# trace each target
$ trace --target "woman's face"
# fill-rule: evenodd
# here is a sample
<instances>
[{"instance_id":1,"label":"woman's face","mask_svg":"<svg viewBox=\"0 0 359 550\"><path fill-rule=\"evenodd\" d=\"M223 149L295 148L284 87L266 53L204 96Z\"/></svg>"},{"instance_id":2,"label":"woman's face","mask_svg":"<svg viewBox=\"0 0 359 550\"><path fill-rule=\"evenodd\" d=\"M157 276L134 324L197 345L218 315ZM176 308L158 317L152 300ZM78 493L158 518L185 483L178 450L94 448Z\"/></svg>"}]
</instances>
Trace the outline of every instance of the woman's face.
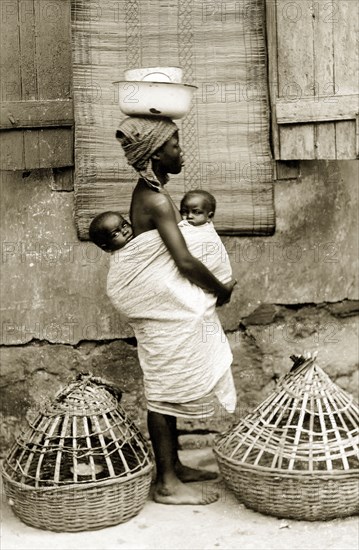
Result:
<instances>
[{"instance_id":1,"label":"woman's face","mask_svg":"<svg viewBox=\"0 0 359 550\"><path fill-rule=\"evenodd\" d=\"M179 139L178 132L175 132L171 138L158 150L155 157L157 162L161 163L161 169L166 173L176 174L180 173L184 164L182 151L179 143Z\"/></svg>"}]
</instances>

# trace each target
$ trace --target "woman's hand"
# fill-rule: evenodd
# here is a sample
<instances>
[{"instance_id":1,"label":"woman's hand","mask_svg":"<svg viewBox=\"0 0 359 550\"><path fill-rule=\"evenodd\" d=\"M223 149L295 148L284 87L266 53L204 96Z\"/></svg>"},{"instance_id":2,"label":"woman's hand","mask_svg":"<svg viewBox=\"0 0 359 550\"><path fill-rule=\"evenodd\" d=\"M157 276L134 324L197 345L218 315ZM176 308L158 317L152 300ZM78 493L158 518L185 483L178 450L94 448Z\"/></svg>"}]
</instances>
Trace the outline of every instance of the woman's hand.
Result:
<instances>
[{"instance_id":1,"label":"woman's hand","mask_svg":"<svg viewBox=\"0 0 359 550\"><path fill-rule=\"evenodd\" d=\"M231 295L235 285L237 284L237 280L233 279L230 282L225 285L224 284L225 290L225 291L219 295L218 294L217 300L217 304L216 302L217 307L219 307L229 302L231 298Z\"/></svg>"}]
</instances>

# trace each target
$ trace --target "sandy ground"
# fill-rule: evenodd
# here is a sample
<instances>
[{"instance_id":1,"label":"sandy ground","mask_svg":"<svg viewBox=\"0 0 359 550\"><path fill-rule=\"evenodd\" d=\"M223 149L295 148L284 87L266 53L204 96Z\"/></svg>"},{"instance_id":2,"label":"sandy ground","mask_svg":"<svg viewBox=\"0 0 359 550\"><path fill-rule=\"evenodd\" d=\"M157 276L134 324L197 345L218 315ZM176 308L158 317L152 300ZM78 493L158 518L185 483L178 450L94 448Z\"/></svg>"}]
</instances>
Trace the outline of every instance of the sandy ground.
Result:
<instances>
[{"instance_id":1,"label":"sandy ground","mask_svg":"<svg viewBox=\"0 0 359 550\"><path fill-rule=\"evenodd\" d=\"M220 483L220 500L208 506L170 506L158 504L148 500L139 515L127 522L116 526L96 531L77 533L56 533L40 530L27 526L14 516L2 492L1 550L25 550L29 549L50 550L121 550L134 549L139 550L186 549L190 550L227 549L245 550L249 549L318 550L330 549L343 550L352 550L359 547L359 522L357 517L353 517L325 522L309 522L279 519L254 512L238 502L236 498ZM217 467L212 453L208 448L194 451L182 451L183 462L193 466L203 466L216 472Z\"/></svg>"}]
</instances>

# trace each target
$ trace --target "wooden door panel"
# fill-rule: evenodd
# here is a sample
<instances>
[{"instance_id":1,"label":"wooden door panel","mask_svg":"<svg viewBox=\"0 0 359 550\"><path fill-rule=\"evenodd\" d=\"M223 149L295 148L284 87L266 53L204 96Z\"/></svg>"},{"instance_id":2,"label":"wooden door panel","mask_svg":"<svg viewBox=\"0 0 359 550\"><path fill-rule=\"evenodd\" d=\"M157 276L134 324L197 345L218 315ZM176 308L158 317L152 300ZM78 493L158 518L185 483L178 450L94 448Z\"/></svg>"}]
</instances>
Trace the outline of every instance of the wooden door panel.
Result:
<instances>
[{"instance_id":1,"label":"wooden door panel","mask_svg":"<svg viewBox=\"0 0 359 550\"><path fill-rule=\"evenodd\" d=\"M266 0L267 26L267 37L272 118L272 140L274 157L279 160L316 159L350 159L357 158L359 154L357 140L358 130L357 117L359 109L358 81L357 77L358 55L357 37L359 32L358 3L348 0L302 0L298 2L289 2L285 0Z\"/></svg>"},{"instance_id":2,"label":"wooden door panel","mask_svg":"<svg viewBox=\"0 0 359 550\"><path fill-rule=\"evenodd\" d=\"M41 168L73 166L73 105L71 96L72 80L71 35L71 9L70 0L52 0L48 2L41 0L8 0L2 3L0 11L0 60L1 82L0 143L0 170L19 170Z\"/></svg>"}]
</instances>

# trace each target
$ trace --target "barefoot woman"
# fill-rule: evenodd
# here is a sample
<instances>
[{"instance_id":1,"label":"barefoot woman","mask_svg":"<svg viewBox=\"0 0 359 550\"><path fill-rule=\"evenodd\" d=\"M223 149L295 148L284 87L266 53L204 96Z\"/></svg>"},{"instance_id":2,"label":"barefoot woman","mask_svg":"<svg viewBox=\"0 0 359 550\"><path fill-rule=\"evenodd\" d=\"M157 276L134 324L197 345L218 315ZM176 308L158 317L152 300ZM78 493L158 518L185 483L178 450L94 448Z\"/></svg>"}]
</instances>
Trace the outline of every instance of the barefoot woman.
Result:
<instances>
[{"instance_id":1,"label":"barefoot woman","mask_svg":"<svg viewBox=\"0 0 359 550\"><path fill-rule=\"evenodd\" d=\"M129 163L138 172L140 177L133 192L130 213L131 222L133 227L134 241L142 234L156 229L174 261L181 275L195 285L217 296L217 304L221 305L229 301L235 283L223 284L197 259L190 254L178 225L181 220L181 215L165 189L169 174L177 174L181 172L183 161L179 140L177 126L169 118L137 117L129 117L122 122L116 135L121 144ZM177 324L175 329L167 324L163 330L173 330L173 341L174 353L169 365L165 366L171 374L177 367L180 377L182 372L188 376L191 367L191 353L197 358L193 368L193 379L189 378L187 384L199 388L203 380L211 370L218 369L218 363L223 363L223 367L217 378L212 377L212 386L206 389L201 397L190 400L179 392L177 402L172 395L159 400L148 399L148 428L156 459L157 477L154 497L157 502L172 504L207 504L217 499L215 494L204 494L184 484L189 481L203 481L214 477L212 473L194 470L182 465L178 459L176 417L194 418L202 416L214 394L233 393L233 381L230 370L230 366L232 357L227 340L223 334L219 346L218 353L213 353L202 340L197 350L184 350L182 345L177 355L178 335L182 328ZM164 357L159 350L162 341L159 334L153 352L149 349L141 350L140 363L143 369L158 371L158 362ZM167 312L178 307L174 300L165 304ZM140 350L141 334L136 334ZM145 380L146 396L150 395L150 388L146 388ZM146 299L142 308L146 313ZM188 323L182 329L188 332ZM161 304L161 294L157 299ZM172 311L174 318L177 311Z\"/></svg>"}]
</instances>

